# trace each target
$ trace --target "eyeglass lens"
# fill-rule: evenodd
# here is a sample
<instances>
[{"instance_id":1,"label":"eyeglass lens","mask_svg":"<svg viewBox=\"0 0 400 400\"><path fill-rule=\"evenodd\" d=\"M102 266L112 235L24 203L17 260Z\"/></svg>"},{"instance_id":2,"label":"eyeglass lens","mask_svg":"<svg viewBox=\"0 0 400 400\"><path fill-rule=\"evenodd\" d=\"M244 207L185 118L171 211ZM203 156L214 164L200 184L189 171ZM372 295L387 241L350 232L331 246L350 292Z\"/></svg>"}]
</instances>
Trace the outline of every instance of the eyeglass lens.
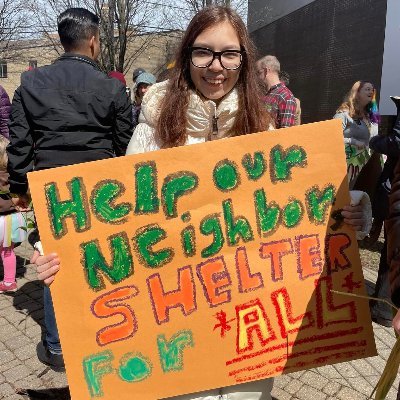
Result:
<instances>
[{"instance_id":1,"label":"eyeglass lens","mask_svg":"<svg viewBox=\"0 0 400 400\"><path fill-rule=\"evenodd\" d=\"M212 64L214 58L218 56L212 51L208 49L193 49L191 57L192 57L192 62L195 66L200 67L207 67ZM225 69L236 69L240 67L242 59L240 52L228 51L230 50L222 52L220 56L220 60L222 65Z\"/></svg>"}]
</instances>

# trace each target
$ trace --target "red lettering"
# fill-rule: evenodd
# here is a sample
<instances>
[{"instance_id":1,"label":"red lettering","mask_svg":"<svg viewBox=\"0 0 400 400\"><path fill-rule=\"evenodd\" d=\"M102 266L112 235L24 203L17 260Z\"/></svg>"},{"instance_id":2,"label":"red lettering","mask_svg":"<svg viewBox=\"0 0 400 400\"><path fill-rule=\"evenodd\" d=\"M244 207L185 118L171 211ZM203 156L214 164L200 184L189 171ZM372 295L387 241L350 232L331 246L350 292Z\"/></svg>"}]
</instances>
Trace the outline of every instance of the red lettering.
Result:
<instances>
[{"instance_id":1,"label":"red lettering","mask_svg":"<svg viewBox=\"0 0 400 400\"><path fill-rule=\"evenodd\" d=\"M333 288L331 275L315 281L316 289L317 324L318 328L323 328L328 325L342 323L351 323L357 321L356 307L354 301L340 304L334 304L332 289ZM341 295L336 295L337 297Z\"/></svg>"},{"instance_id":2,"label":"red lettering","mask_svg":"<svg viewBox=\"0 0 400 400\"><path fill-rule=\"evenodd\" d=\"M286 338L289 333L294 333L299 331L310 327L314 325L314 319L312 313L309 311L303 314L296 316L293 315L293 308L292 303L286 288L282 288L271 293L271 298L276 310L276 313L281 331L282 338Z\"/></svg>"}]
</instances>

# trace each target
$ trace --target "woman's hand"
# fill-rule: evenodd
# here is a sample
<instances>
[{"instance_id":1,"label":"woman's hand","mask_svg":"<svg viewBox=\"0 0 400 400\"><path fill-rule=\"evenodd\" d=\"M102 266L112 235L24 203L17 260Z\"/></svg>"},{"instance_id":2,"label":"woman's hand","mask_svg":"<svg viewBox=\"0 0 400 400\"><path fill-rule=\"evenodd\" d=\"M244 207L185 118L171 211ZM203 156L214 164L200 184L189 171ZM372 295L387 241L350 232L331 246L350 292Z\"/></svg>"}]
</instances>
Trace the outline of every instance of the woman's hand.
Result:
<instances>
[{"instance_id":1,"label":"woman's hand","mask_svg":"<svg viewBox=\"0 0 400 400\"><path fill-rule=\"evenodd\" d=\"M30 261L31 263L36 265L38 276L37 274L39 280L43 281L45 285L49 286L54 280L56 275L59 270L60 266L60 261L56 253L51 253L47 255L41 256L39 252L36 249Z\"/></svg>"},{"instance_id":2,"label":"woman's hand","mask_svg":"<svg viewBox=\"0 0 400 400\"><path fill-rule=\"evenodd\" d=\"M11 200L15 207L19 212L24 212L29 211L32 209L31 204L31 199L28 194L23 194L25 195L16 195L11 197Z\"/></svg>"},{"instance_id":3,"label":"woman's hand","mask_svg":"<svg viewBox=\"0 0 400 400\"><path fill-rule=\"evenodd\" d=\"M350 205L344 206L342 211L341 214L344 218L344 223L345 223L352 229L356 231L358 231L362 230L362 228L365 222L365 217L363 211L363 206L360 204L354 206Z\"/></svg>"},{"instance_id":4,"label":"woman's hand","mask_svg":"<svg viewBox=\"0 0 400 400\"><path fill-rule=\"evenodd\" d=\"M394 329L395 329L396 333L400 335L400 309L399 309L393 319L393 320L392 324Z\"/></svg>"}]
</instances>

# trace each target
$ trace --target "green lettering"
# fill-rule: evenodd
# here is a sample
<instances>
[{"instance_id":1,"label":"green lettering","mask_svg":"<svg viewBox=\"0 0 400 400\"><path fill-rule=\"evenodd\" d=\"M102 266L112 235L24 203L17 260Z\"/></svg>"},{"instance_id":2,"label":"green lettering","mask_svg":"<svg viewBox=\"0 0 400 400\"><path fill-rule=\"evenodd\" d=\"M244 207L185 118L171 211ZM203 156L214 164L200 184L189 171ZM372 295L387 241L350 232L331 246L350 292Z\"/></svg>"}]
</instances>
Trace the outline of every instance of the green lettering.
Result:
<instances>
[{"instance_id":1,"label":"green lettering","mask_svg":"<svg viewBox=\"0 0 400 400\"><path fill-rule=\"evenodd\" d=\"M187 223L188 222L191 220L191 215L189 211L186 212L181 215L181 219L182 221Z\"/></svg>"},{"instance_id":2,"label":"green lettering","mask_svg":"<svg viewBox=\"0 0 400 400\"><path fill-rule=\"evenodd\" d=\"M102 276L98 273L101 271L113 284L121 282L129 276L133 274L134 270L133 265L133 260L129 243L129 240L125 232L119 234L110 236L107 240L109 244L109 249L112 256L112 266L108 265L100 249L100 245L98 240L89 241L80 245L82 253L82 262L88 283L92 289L99 290L104 288L104 282Z\"/></svg>"},{"instance_id":3,"label":"green lettering","mask_svg":"<svg viewBox=\"0 0 400 400\"><path fill-rule=\"evenodd\" d=\"M101 397L104 395L101 380L104 375L112 373L113 369L110 362L114 359L113 354L110 350L88 356L83 359L83 367L85 379L90 393L91 397Z\"/></svg>"},{"instance_id":4,"label":"green lettering","mask_svg":"<svg viewBox=\"0 0 400 400\"><path fill-rule=\"evenodd\" d=\"M134 238L136 245L138 256L145 267L154 268L158 268L166 264L172 260L174 253L171 248L165 248L158 251L154 251L150 248L167 237L166 231L156 224L150 224L138 230Z\"/></svg>"},{"instance_id":5,"label":"green lettering","mask_svg":"<svg viewBox=\"0 0 400 400\"><path fill-rule=\"evenodd\" d=\"M57 185L55 182L50 183L45 185L45 192L49 217L53 234L57 240L67 233L67 228L65 222L65 218L73 218L75 229L78 232L82 232L90 228L90 214L88 211L88 207L85 187L82 178L75 177L71 181L67 182L67 186L71 195L71 200L60 201Z\"/></svg>"},{"instance_id":6,"label":"green lettering","mask_svg":"<svg viewBox=\"0 0 400 400\"><path fill-rule=\"evenodd\" d=\"M216 254L220 251L223 246L224 242L224 238L218 214L214 214L206 217L201 221L200 226L200 230L202 234L207 235L213 235L213 240L211 244L202 250L201 255L204 258L208 258Z\"/></svg>"},{"instance_id":7,"label":"green lettering","mask_svg":"<svg viewBox=\"0 0 400 400\"><path fill-rule=\"evenodd\" d=\"M285 151L279 144L271 149L270 156L270 170L271 180L274 184L279 181L288 181L291 177L291 170L294 166L303 167L307 166L307 155L305 151L302 147L296 146L292 146Z\"/></svg>"},{"instance_id":8,"label":"green lettering","mask_svg":"<svg viewBox=\"0 0 400 400\"><path fill-rule=\"evenodd\" d=\"M277 228L280 221L281 216L280 209L276 202L267 203L267 198L264 189L259 189L254 192L254 200L256 216L258 229L260 236L266 236L274 232Z\"/></svg>"},{"instance_id":9,"label":"green lettering","mask_svg":"<svg viewBox=\"0 0 400 400\"><path fill-rule=\"evenodd\" d=\"M249 179L254 181L259 179L264 174L266 169L266 165L264 156L263 152L255 152L253 157L249 154L244 155L242 160L242 164L246 171Z\"/></svg>"},{"instance_id":10,"label":"green lettering","mask_svg":"<svg viewBox=\"0 0 400 400\"><path fill-rule=\"evenodd\" d=\"M190 257L193 256L196 252L195 232L194 227L191 225L182 230L181 237L181 241L184 252L186 257Z\"/></svg>"},{"instance_id":11,"label":"green lettering","mask_svg":"<svg viewBox=\"0 0 400 400\"><path fill-rule=\"evenodd\" d=\"M238 174L237 167L235 163L227 159L226 159L217 163L213 171L213 179L216 186L220 191L226 192L234 189L240 184L240 179Z\"/></svg>"},{"instance_id":12,"label":"green lettering","mask_svg":"<svg viewBox=\"0 0 400 400\"><path fill-rule=\"evenodd\" d=\"M164 183L162 187L162 201L164 212L167 218L172 218L177 216L177 204L178 198L186 194L190 193L196 189L198 185L198 177L194 173L187 171L183 171L178 173L169 175L165 178Z\"/></svg>"},{"instance_id":13,"label":"green lettering","mask_svg":"<svg viewBox=\"0 0 400 400\"><path fill-rule=\"evenodd\" d=\"M287 228L291 228L297 226L300 222L302 218L304 211L301 202L295 199L291 201L284 208L282 212L282 217L283 223Z\"/></svg>"},{"instance_id":14,"label":"green lettering","mask_svg":"<svg viewBox=\"0 0 400 400\"><path fill-rule=\"evenodd\" d=\"M132 207L131 207L130 203L122 203L119 205L113 205L114 200L125 192L125 188L121 182L110 180L99 182L95 187L92 193L90 202L92 207L93 212L101 221L112 224L114 223L118 224L126 222L126 217L130 212Z\"/></svg>"},{"instance_id":15,"label":"green lettering","mask_svg":"<svg viewBox=\"0 0 400 400\"><path fill-rule=\"evenodd\" d=\"M157 185L157 168L154 162L151 161L146 163L136 165L135 170L135 188L136 196L135 213L138 214L157 213L159 210L159 203Z\"/></svg>"},{"instance_id":16,"label":"green lettering","mask_svg":"<svg viewBox=\"0 0 400 400\"><path fill-rule=\"evenodd\" d=\"M234 217L233 205L231 200L226 200L222 202L223 211L225 222L228 245L232 246L238 244L240 236L244 242L249 242L247 241L253 240L253 235L252 230L250 224L245 217L241 216Z\"/></svg>"},{"instance_id":17,"label":"green lettering","mask_svg":"<svg viewBox=\"0 0 400 400\"><path fill-rule=\"evenodd\" d=\"M177 371L181 371L183 368L183 352L184 348L189 346L194 348L194 344L192 332L189 330L182 330L173 335L169 341L167 341L165 335L161 334L157 336L157 343L159 355L161 366L164 372Z\"/></svg>"},{"instance_id":18,"label":"green lettering","mask_svg":"<svg viewBox=\"0 0 400 400\"><path fill-rule=\"evenodd\" d=\"M118 373L122 380L129 382L137 382L142 381L151 375L152 369L152 365L149 359L145 357L140 353L126 353L120 361L120 365L118 369Z\"/></svg>"},{"instance_id":19,"label":"green lettering","mask_svg":"<svg viewBox=\"0 0 400 400\"><path fill-rule=\"evenodd\" d=\"M317 225L323 224L327 216L327 212L329 207L334 203L335 197L335 187L332 185L328 185L321 191L316 184L315 186L310 189L306 192L306 205L307 211L310 221Z\"/></svg>"}]
</instances>

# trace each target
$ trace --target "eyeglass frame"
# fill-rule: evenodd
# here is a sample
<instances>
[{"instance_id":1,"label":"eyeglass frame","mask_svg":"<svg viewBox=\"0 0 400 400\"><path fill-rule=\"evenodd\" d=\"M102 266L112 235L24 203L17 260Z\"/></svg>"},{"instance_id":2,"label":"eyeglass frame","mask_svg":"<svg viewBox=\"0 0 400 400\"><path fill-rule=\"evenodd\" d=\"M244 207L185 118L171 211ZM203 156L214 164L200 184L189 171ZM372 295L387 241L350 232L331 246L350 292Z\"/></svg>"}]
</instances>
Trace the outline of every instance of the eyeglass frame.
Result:
<instances>
[{"instance_id":1,"label":"eyeglass frame","mask_svg":"<svg viewBox=\"0 0 400 400\"><path fill-rule=\"evenodd\" d=\"M190 57L190 61L193 66L197 68L208 68L214 61L217 57L220 63L220 64L224 69L229 70L235 70L239 69L242 65L243 61L243 56L244 50L232 50L228 49L223 51L217 52L214 51L208 48L199 46L190 46L189 49ZM201 66L195 65L192 59L192 54L194 50L206 50L212 53L213 56L211 60L207 65L203 66ZM226 68L223 64L221 57L224 53L229 53L227 52L231 52L240 54L240 63L238 67L234 68Z\"/></svg>"}]
</instances>

